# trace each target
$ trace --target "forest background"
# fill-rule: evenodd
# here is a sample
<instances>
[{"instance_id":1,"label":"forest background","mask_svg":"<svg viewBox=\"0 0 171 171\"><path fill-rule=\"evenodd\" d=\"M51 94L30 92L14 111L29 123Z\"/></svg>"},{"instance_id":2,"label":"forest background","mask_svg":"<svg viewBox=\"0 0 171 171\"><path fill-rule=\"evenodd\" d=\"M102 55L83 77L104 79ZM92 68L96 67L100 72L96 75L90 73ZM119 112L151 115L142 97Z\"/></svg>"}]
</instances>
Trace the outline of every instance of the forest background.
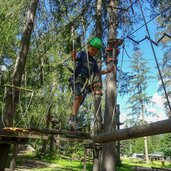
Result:
<instances>
[{"instance_id":1,"label":"forest background","mask_svg":"<svg viewBox=\"0 0 171 171\"><path fill-rule=\"evenodd\" d=\"M68 80L71 74L65 66L64 63L72 67L72 60L64 61L70 57L70 52L74 49L78 50L83 47L90 38L96 35L96 31L95 20L96 20L95 9L96 2L83 0L74 1L66 0L62 1L54 0L39 0L37 8L34 29L31 38L29 51L22 79L21 85L24 89L20 95L13 126L26 128L35 127L53 127L48 120L48 116L52 115L60 121L62 129L66 127L72 104L72 95L68 85ZM120 104L121 116L124 127L127 127L165 118L169 116L170 109L161 82L160 75L158 75L153 53L150 49L150 41L140 12L138 3L134 2L127 12L123 11L131 4L129 0L119 2L118 9L118 38L124 39L124 45L120 49L120 53L118 57L118 104ZM25 22L24 22L27 10L28 10L30 1L24 0L0 0L1 9L0 14L0 28L1 32L0 37L0 67L0 79L1 117L3 122L3 111L5 104L6 85L12 85L11 78L12 74L15 69L15 63L20 51L20 43ZM170 9L171 2L167 0L147 1L143 0L142 4L146 19L149 23L150 34L153 41L158 43L154 44L163 80L170 100L171 92L170 80L171 56L170 39L171 31L170 18L171 14ZM170 134L149 137L148 145L149 153L161 152L168 156L171 156L170 141ZM80 117L86 126L91 130L94 120L94 108L92 102L93 96L90 94L80 111ZM137 140L123 141L121 154L126 155L130 155L135 152L138 153L144 153L143 139L135 139ZM108 30L106 29L107 21L106 9L107 3L103 2L102 36L104 44L102 55L103 60L105 60L105 49L107 46L107 38ZM159 96L162 98L162 109L154 104ZM142 115L142 97L143 95L144 117ZM103 92L105 92L105 76L103 79ZM32 143L35 147L40 148L40 143ZM102 112L104 109L104 95L102 101ZM147 115L151 119L146 119ZM74 32L70 32L74 29ZM130 143L132 148L130 149Z\"/></svg>"}]
</instances>

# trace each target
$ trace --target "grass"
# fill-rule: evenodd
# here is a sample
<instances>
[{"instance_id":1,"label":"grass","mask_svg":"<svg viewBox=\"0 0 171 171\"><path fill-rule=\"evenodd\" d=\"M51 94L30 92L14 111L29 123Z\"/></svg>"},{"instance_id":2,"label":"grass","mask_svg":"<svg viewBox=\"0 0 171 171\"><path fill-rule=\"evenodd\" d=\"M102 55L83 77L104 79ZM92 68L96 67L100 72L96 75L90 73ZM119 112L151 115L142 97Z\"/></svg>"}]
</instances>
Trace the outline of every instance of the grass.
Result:
<instances>
[{"instance_id":1,"label":"grass","mask_svg":"<svg viewBox=\"0 0 171 171\"><path fill-rule=\"evenodd\" d=\"M55 158L45 158L41 159L37 158L32 155L26 155L22 156L18 156L17 161L17 170L24 171L27 169L27 171L78 171L83 170L83 162L77 161L71 161L68 159L63 159L59 157ZM145 162L138 160L126 158L123 158L122 161L122 165L118 167L118 171L133 171L136 166L147 167L169 168L171 168L171 164L165 162L165 166L163 166L161 162L154 161L152 165L152 163L146 164ZM87 171L91 171L92 170L92 166L91 162L87 161L86 169Z\"/></svg>"},{"instance_id":2,"label":"grass","mask_svg":"<svg viewBox=\"0 0 171 171\"><path fill-rule=\"evenodd\" d=\"M18 170L23 168L24 169L28 169L30 171L65 171L79 171L83 169L83 162L77 161L70 161L67 159L63 159L59 157L57 158L45 158L41 159L34 157L30 155L26 155L24 156L19 156L17 160L17 166ZM91 164L87 162L86 169L87 167L87 171L93 170L92 169L92 164Z\"/></svg>"},{"instance_id":3,"label":"grass","mask_svg":"<svg viewBox=\"0 0 171 171\"><path fill-rule=\"evenodd\" d=\"M171 163L169 162L165 162L165 165L163 165L161 161L153 161L153 163L151 162L147 163L149 164L145 163L145 161L134 159L124 158L123 157L122 162L124 165L133 166L148 167L152 168L150 167L163 168L171 168Z\"/></svg>"}]
</instances>

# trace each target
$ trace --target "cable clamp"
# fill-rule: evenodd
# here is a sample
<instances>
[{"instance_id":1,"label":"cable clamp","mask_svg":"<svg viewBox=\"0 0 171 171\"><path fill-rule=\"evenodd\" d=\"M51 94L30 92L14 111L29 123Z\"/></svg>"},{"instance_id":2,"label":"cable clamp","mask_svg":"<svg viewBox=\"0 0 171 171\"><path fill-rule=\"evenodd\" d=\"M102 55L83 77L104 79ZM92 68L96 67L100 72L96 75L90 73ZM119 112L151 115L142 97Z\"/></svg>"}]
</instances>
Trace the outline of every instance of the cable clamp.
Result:
<instances>
[{"instance_id":1,"label":"cable clamp","mask_svg":"<svg viewBox=\"0 0 171 171\"><path fill-rule=\"evenodd\" d=\"M102 97L103 93L102 90L94 90L93 94L96 95L101 95Z\"/></svg>"},{"instance_id":2,"label":"cable clamp","mask_svg":"<svg viewBox=\"0 0 171 171\"><path fill-rule=\"evenodd\" d=\"M112 58L111 57L107 57L106 62L109 63L112 61L115 61L113 62L118 63L118 59L116 57Z\"/></svg>"},{"instance_id":3,"label":"cable clamp","mask_svg":"<svg viewBox=\"0 0 171 171\"><path fill-rule=\"evenodd\" d=\"M107 47L109 48L106 48L107 53L108 52L113 50L113 48L111 47Z\"/></svg>"},{"instance_id":4,"label":"cable clamp","mask_svg":"<svg viewBox=\"0 0 171 171\"><path fill-rule=\"evenodd\" d=\"M117 47L122 45L124 41L123 39L118 39L110 38L108 41L109 44L114 47Z\"/></svg>"},{"instance_id":5,"label":"cable clamp","mask_svg":"<svg viewBox=\"0 0 171 171\"><path fill-rule=\"evenodd\" d=\"M102 87L102 85L100 81L95 82L93 84L93 88L100 87Z\"/></svg>"}]
</instances>

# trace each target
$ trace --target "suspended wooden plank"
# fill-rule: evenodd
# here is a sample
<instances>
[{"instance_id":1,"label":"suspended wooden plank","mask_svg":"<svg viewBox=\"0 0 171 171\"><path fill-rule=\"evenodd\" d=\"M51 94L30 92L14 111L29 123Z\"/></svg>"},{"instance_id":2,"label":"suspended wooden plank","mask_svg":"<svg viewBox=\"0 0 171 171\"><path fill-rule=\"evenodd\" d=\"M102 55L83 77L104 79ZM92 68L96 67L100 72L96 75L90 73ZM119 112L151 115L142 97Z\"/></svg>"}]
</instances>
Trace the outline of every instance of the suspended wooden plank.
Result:
<instances>
[{"instance_id":1,"label":"suspended wooden plank","mask_svg":"<svg viewBox=\"0 0 171 171\"><path fill-rule=\"evenodd\" d=\"M6 127L1 129L5 130L3 131L14 132L19 132L30 133L29 129L22 128L10 127Z\"/></svg>"},{"instance_id":2,"label":"suspended wooden plank","mask_svg":"<svg viewBox=\"0 0 171 171\"><path fill-rule=\"evenodd\" d=\"M39 128L31 128L30 131L35 131L47 134L55 134L53 135L62 134L68 136L68 138L78 138L85 139L89 139L91 138L89 133L85 133L80 131L71 131L67 130L55 129L41 128L43 129Z\"/></svg>"},{"instance_id":3,"label":"suspended wooden plank","mask_svg":"<svg viewBox=\"0 0 171 171\"><path fill-rule=\"evenodd\" d=\"M2 128L3 132L1 135L3 136L16 138L27 139L48 139L48 135L42 133L36 132L31 132L30 129L21 128L9 127L4 127L6 128Z\"/></svg>"},{"instance_id":4,"label":"suspended wooden plank","mask_svg":"<svg viewBox=\"0 0 171 171\"><path fill-rule=\"evenodd\" d=\"M91 139L90 134L81 132L79 131L73 131L57 129L41 128L31 128L27 129L23 128L7 127L3 128L3 131L6 132L16 133L17 135L33 138L37 136L37 138L42 136L43 137L49 135L47 134L55 135L62 134L68 137L69 138L74 138L87 139Z\"/></svg>"},{"instance_id":5,"label":"suspended wooden plank","mask_svg":"<svg viewBox=\"0 0 171 171\"><path fill-rule=\"evenodd\" d=\"M26 144L28 141L28 139L17 137L13 137L2 135L0 135L0 144Z\"/></svg>"},{"instance_id":6,"label":"suspended wooden plank","mask_svg":"<svg viewBox=\"0 0 171 171\"><path fill-rule=\"evenodd\" d=\"M171 131L171 119L167 119L165 120L156 122L139 126L137 126L129 128L123 129L116 131L115 131L108 133L103 133L99 135L92 136L92 138L94 142L103 143L115 141L122 140L130 139L147 136L155 135L159 134L170 133Z\"/></svg>"}]
</instances>

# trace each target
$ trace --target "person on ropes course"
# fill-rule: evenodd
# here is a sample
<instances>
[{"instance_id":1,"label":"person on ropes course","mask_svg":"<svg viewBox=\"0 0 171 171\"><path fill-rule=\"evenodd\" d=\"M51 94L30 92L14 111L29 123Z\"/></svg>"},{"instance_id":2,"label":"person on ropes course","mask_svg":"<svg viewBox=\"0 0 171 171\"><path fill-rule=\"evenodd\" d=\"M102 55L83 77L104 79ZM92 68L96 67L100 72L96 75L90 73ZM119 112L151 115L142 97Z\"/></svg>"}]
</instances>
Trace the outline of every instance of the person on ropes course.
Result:
<instances>
[{"instance_id":1,"label":"person on ropes course","mask_svg":"<svg viewBox=\"0 0 171 171\"><path fill-rule=\"evenodd\" d=\"M87 93L91 92L91 89L88 83L89 78L94 74L95 77L93 78L99 78L98 75L101 74L105 74L110 72L114 69L112 67L110 70L106 70L99 72L99 71L96 59L94 58L93 58L102 47L102 41L98 37L94 37L89 41L87 49L87 52L83 51L81 51L77 53L74 51L71 52L71 56L76 64L75 70L73 75L72 76L69 80L71 85L74 96L74 100L72 108L72 113L68 123L69 125L69 129L72 130L77 130L82 128L80 127L79 129L78 125L77 114L79 110L80 105L82 104L87 94Z\"/></svg>"}]
</instances>

